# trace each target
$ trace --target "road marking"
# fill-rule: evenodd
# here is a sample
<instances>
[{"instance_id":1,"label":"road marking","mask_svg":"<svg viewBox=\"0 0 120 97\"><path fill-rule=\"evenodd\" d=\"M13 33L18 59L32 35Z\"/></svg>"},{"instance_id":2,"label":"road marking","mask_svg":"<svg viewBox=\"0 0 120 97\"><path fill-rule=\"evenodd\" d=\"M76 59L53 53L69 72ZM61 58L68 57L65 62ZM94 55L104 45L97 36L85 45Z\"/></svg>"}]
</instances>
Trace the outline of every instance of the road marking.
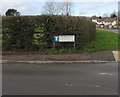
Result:
<instances>
[{"instance_id":1,"label":"road marking","mask_svg":"<svg viewBox=\"0 0 120 97\"><path fill-rule=\"evenodd\" d=\"M74 85L68 84L64 84L67 86L73 87L72 86Z\"/></svg>"},{"instance_id":2,"label":"road marking","mask_svg":"<svg viewBox=\"0 0 120 97\"><path fill-rule=\"evenodd\" d=\"M68 86L70 84L65 84Z\"/></svg>"},{"instance_id":3,"label":"road marking","mask_svg":"<svg viewBox=\"0 0 120 97\"><path fill-rule=\"evenodd\" d=\"M111 73L100 73L98 74L105 75L114 75Z\"/></svg>"},{"instance_id":4,"label":"road marking","mask_svg":"<svg viewBox=\"0 0 120 97\"><path fill-rule=\"evenodd\" d=\"M98 88L101 86L97 85L95 86Z\"/></svg>"},{"instance_id":5,"label":"road marking","mask_svg":"<svg viewBox=\"0 0 120 97\"><path fill-rule=\"evenodd\" d=\"M117 62L120 61L120 51L112 51L113 53L113 55L115 59Z\"/></svg>"},{"instance_id":6,"label":"road marking","mask_svg":"<svg viewBox=\"0 0 120 97\"><path fill-rule=\"evenodd\" d=\"M71 85L70 85L71 87L73 86Z\"/></svg>"}]
</instances>

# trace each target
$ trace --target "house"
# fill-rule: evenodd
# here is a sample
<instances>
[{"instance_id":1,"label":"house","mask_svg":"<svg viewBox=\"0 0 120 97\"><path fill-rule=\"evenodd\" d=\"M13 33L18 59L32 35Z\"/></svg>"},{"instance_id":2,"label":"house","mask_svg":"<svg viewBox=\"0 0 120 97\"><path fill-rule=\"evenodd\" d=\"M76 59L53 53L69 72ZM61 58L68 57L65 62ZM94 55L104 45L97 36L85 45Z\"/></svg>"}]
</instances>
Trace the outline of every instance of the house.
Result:
<instances>
[{"instance_id":1,"label":"house","mask_svg":"<svg viewBox=\"0 0 120 97\"><path fill-rule=\"evenodd\" d=\"M110 19L106 19L104 22L104 23L107 29L108 28L117 28L117 23L118 19L114 18L108 18Z\"/></svg>"},{"instance_id":2,"label":"house","mask_svg":"<svg viewBox=\"0 0 120 97\"><path fill-rule=\"evenodd\" d=\"M120 30L120 16L118 19L118 27Z\"/></svg>"},{"instance_id":3,"label":"house","mask_svg":"<svg viewBox=\"0 0 120 97\"><path fill-rule=\"evenodd\" d=\"M91 19L92 22L96 23L96 27L97 27L98 21L99 18L95 16L92 16Z\"/></svg>"},{"instance_id":4,"label":"house","mask_svg":"<svg viewBox=\"0 0 120 97\"><path fill-rule=\"evenodd\" d=\"M100 19L101 18L95 17L91 17L91 19L95 24L96 22L96 27L99 28L118 28L118 19L116 18L104 17Z\"/></svg>"}]
</instances>

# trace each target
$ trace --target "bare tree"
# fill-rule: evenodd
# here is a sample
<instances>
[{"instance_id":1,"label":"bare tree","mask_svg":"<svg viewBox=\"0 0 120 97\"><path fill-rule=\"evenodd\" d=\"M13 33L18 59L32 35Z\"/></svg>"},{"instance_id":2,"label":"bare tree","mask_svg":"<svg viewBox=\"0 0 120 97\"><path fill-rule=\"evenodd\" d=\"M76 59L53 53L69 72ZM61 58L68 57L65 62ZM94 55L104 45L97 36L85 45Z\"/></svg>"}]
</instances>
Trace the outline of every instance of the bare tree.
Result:
<instances>
[{"instance_id":1,"label":"bare tree","mask_svg":"<svg viewBox=\"0 0 120 97\"><path fill-rule=\"evenodd\" d=\"M109 17L111 15L109 13L105 13L104 12L103 17Z\"/></svg>"},{"instance_id":2,"label":"bare tree","mask_svg":"<svg viewBox=\"0 0 120 97\"><path fill-rule=\"evenodd\" d=\"M58 2L54 2L54 0L50 2L46 2L44 7L43 8L43 14L47 14L54 15L59 14L60 10L59 9Z\"/></svg>"},{"instance_id":3,"label":"bare tree","mask_svg":"<svg viewBox=\"0 0 120 97\"><path fill-rule=\"evenodd\" d=\"M65 1L67 2L63 2L62 7L61 5L62 14L65 15L69 16L70 15L72 10L71 11L73 3L69 0Z\"/></svg>"},{"instance_id":4,"label":"bare tree","mask_svg":"<svg viewBox=\"0 0 120 97\"><path fill-rule=\"evenodd\" d=\"M42 14L46 14L55 15L59 15L60 14L69 16L70 15L71 15L73 2L72 4L71 0L68 0L64 2L55 2L55 0L50 1L52 2L46 2L44 8L43 6L43 10Z\"/></svg>"}]
</instances>

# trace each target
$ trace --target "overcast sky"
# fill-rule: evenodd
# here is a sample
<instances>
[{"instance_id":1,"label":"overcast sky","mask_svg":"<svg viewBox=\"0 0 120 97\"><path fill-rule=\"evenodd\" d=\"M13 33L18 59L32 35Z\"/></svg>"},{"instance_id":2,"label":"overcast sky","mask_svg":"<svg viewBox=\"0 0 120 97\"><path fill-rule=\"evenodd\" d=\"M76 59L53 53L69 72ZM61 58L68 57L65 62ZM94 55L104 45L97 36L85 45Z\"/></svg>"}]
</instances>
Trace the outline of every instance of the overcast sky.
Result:
<instances>
[{"instance_id":1,"label":"overcast sky","mask_svg":"<svg viewBox=\"0 0 120 97\"><path fill-rule=\"evenodd\" d=\"M89 0L86 1L84 0L84 2L80 0L77 0L75 3L75 0L74 0L73 5L73 11L72 15L77 16L92 16L94 15L99 16L103 16L104 12L105 13L109 14L115 11L118 11L118 1L116 0L103 0L105 1L97 0L98 1L94 0L91 1ZM10 8L12 8L18 10L21 14L22 15L40 15L43 9L43 7L45 4L46 0L35 0L37 1L29 0L30 1L20 0L18 3L18 0L11 0L11 2L7 0L3 0L5 1L0 2L0 7L2 4L2 12L0 12L0 14L3 14L1 15L5 14L6 10ZM58 2L62 0L57 0ZM80 2L77 2L78 1ZM90 2L87 2L88 1Z\"/></svg>"}]
</instances>

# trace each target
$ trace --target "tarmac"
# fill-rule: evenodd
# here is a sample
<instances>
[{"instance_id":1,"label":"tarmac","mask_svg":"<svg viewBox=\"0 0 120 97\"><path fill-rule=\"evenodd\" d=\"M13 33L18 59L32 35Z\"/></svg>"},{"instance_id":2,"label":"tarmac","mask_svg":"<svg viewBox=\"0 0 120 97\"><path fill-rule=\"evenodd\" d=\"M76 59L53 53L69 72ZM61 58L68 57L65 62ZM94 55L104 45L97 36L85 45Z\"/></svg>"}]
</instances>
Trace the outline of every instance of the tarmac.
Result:
<instances>
[{"instance_id":1,"label":"tarmac","mask_svg":"<svg viewBox=\"0 0 120 97\"><path fill-rule=\"evenodd\" d=\"M35 60L36 61L31 60L33 61L29 60L25 61L26 60L21 61L23 60L1 60L0 63L6 64L9 63L22 63L37 64L64 64L68 63L71 64L76 63L74 64L85 63L102 63L115 62L119 62L120 61L120 57L117 56L120 56L120 52L118 51L100 51L102 52L97 52L91 53L91 60L87 60L73 61L75 60L67 61L55 61L57 60L53 61L52 60L48 61L43 61Z\"/></svg>"}]
</instances>

